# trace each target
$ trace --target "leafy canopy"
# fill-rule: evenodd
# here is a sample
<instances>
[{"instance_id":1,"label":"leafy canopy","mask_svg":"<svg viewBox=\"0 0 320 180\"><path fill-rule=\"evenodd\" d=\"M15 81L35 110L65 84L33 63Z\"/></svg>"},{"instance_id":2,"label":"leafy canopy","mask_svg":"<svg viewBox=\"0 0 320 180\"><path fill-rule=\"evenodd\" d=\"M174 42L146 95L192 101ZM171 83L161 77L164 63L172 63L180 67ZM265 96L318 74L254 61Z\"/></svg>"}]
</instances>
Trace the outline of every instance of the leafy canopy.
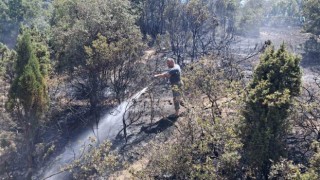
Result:
<instances>
[{"instance_id":1,"label":"leafy canopy","mask_svg":"<svg viewBox=\"0 0 320 180\"><path fill-rule=\"evenodd\" d=\"M312 34L320 35L320 1L318 0L308 0L304 1L304 13L307 19L311 21L307 21L307 22L305 26L306 31L309 32L314 33Z\"/></svg>"},{"instance_id":2,"label":"leafy canopy","mask_svg":"<svg viewBox=\"0 0 320 180\"><path fill-rule=\"evenodd\" d=\"M9 99L7 105L8 110L13 111L21 105L24 111L24 115L28 117L31 116L36 118L40 118L43 113L47 110L48 97L47 90L44 77L41 72L40 67L39 60L35 54L34 45L31 41L31 37L29 32L27 31L20 37L18 42L17 49L17 59L15 69L15 78L13 83L10 89L9 95Z\"/></svg>"}]
</instances>

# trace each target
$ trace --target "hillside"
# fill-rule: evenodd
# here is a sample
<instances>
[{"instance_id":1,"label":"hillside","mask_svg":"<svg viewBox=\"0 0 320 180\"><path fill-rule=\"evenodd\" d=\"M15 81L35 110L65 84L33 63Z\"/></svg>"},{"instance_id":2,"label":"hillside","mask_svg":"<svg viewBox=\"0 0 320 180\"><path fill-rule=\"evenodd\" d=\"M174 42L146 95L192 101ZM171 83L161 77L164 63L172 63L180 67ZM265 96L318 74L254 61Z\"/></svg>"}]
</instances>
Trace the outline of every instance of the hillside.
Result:
<instances>
[{"instance_id":1,"label":"hillside","mask_svg":"<svg viewBox=\"0 0 320 180\"><path fill-rule=\"evenodd\" d=\"M78 179L299 179L319 179L319 150L320 146L319 117L320 89L319 76L319 35L320 5L318 0L303 1L299 0L190 0L186 1L176 0L16 0L12 1L2 0L0 6L0 179L30 180L35 179L65 180Z\"/></svg>"}]
</instances>

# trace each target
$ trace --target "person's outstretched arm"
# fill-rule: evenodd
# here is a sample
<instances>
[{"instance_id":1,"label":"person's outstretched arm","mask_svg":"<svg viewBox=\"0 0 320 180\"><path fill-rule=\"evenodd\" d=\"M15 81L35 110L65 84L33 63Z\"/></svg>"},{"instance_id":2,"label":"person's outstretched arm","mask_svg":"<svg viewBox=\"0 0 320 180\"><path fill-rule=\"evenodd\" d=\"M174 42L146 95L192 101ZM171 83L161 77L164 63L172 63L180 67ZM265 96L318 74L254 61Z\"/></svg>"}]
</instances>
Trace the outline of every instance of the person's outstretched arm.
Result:
<instances>
[{"instance_id":1,"label":"person's outstretched arm","mask_svg":"<svg viewBox=\"0 0 320 180\"><path fill-rule=\"evenodd\" d=\"M170 77L170 74L166 72L167 73L163 73L154 75L154 77L168 78Z\"/></svg>"}]
</instances>

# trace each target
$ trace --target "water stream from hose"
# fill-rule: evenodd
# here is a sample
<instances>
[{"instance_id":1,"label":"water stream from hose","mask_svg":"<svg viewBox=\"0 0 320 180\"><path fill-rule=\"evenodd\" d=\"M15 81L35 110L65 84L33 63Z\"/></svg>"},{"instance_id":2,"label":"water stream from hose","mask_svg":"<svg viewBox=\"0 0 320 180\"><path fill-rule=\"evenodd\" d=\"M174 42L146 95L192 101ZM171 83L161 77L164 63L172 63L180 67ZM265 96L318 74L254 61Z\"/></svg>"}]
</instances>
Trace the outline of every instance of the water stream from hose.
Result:
<instances>
[{"instance_id":1,"label":"water stream from hose","mask_svg":"<svg viewBox=\"0 0 320 180\"><path fill-rule=\"evenodd\" d=\"M79 158L84 152L83 147L93 143L90 139L94 138L98 140L97 142L102 142L106 140L110 140L110 141L114 140L116 136L123 127L122 119L130 107L147 89L147 87L137 93L129 99L121 103L118 107L114 109L103 117L99 122L95 129L89 129L75 137L73 141L69 145L65 147L61 154L52 160L44 172L41 179L52 180L65 180L70 179L70 173L66 172L61 172L61 168L71 163L75 160ZM100 143L96 143L95 146L96 146Z\"/></svg>"}]
</instances>

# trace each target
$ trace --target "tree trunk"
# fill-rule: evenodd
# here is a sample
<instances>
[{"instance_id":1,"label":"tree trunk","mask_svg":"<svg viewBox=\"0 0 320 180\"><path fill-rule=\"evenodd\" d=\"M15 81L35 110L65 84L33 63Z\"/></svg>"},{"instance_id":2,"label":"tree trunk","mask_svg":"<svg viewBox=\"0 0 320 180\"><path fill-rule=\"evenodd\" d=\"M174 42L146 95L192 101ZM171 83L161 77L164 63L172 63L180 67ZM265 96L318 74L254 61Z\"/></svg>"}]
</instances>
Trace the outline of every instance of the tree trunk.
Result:
<instances>
[{"instance_id":1,"label":"tree trunk","mask_svg":"<svg viewBox=\"0 0 320 180\"><path fill-rule=\"evenodd\" d=\"M98 77L97 73L93 72L90 72L89 81L90 81L89 83L91 86L91 90L89 95L90 99L90 113L94 115L96 119L96 115L97 108L99 105L98 92L99 94L98 85L99 87L98 81Z\"/></svg>"},{"instance_id":2,"label":"tree trunk","mask_svg":"<svg viewBox=\"0 0 320 180\"><path fill-rule=\"evenodd\" d=\"M126 132L127 128L127 127L125 115L126 114L125 112L122 119L123 123L123 127L124 137L127 144L127 130Z\"/></svg>"},{"instance_id":3,"label":"tree trunk","mask_svg":"<svg viewBox=\"0 0 320 180\"><path fill-rule=\"evenodd\" d=\"M26 115L25 120L25 138L26 146L25 151L27 154L27 169L28 167L26 178L27 180L31 180L32 179L34 164L33 160L34 144L35 132L36 130L32 127L37 127L35 117L34 117L31 115Z\"/></svg>"},{"instance_id":4,"label":"tree trunk","mask_svg":"<svg viewBox=\"0 0 320 180\"><path fill-rule=\"evenodd\" d=\"M194 29L192 38L193 44L192 53L192 57L191 61L194 62L194 60L196 57L196 39L197 31L195 30Z\"/></svg>"}]
</instances>

